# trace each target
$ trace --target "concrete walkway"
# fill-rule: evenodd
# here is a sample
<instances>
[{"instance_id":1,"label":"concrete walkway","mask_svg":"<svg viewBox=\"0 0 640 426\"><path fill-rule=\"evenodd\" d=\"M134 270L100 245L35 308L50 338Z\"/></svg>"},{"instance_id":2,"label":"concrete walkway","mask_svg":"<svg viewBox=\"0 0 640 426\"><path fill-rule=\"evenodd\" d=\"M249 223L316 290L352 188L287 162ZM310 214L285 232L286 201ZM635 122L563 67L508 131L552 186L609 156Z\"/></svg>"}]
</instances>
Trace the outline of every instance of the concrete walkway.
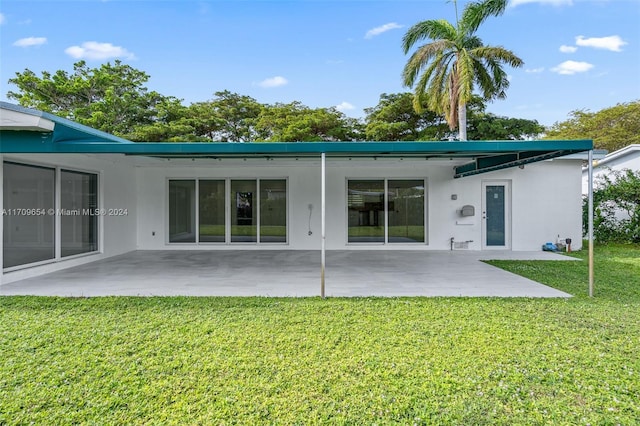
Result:
<instances>
[{"instance_id":1,"label":"concrete walkway","mask_svg":"<svg viewBox=\"0 0 640 426\"><path fill-rule=\"evenodd\" d=\"M320 251L253 251L137 251L72 268L0 286L0 295L33 295L86 297L119 295L124 296L171 296L175 295L196 296L320 296ZM396 251L328 251L326 258L326 296L429 296L572 297L565 293L483 263L481 260L502 259L576 260L569 257L543 252Z\"/></svg>"}]
</instances>

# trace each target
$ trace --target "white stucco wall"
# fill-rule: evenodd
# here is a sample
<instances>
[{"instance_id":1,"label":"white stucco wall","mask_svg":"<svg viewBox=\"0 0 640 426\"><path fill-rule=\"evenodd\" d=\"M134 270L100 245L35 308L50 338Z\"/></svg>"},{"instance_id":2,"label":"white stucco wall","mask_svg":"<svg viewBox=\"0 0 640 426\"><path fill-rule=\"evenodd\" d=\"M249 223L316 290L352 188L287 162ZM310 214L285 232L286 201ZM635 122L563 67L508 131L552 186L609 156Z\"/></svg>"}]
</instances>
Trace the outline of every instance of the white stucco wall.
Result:
<instances>
[{"instance_id":1,"label":"white stucco wall","mask_svg":"<svg viewBox=\"0 0 640 426\"><path fill-rule=\"evenodd\" d=\"M539 250L543 243L569 237L573 239L573 249L579 249L581 244L581 177L580 160L554 160L528 165L524 169L514 168L453 180L452 162L444 161L389 160L365 160L327 159L326 249L382 250L393 249L428 250L449 250L451 236L457 241L470 241L469 250L480 250L482 246L482 181L508 181L511 191L511 250ZM169 249L204 249L208 250L229 249L320 249L320 165L318 160L257 160L227 160L207 164L188 160L139 163L137 170L137 248L146 250ZM289 241L287 245L255 244L169 244L167 233L168 182L169 178L288 178L289 190L288 198ZM346 183L348 178L427 178L428 244L346 244ZM457 212L464 205L474 205L477 214L470 218L460 218ZM309 204L313 206L311 222L312 235L308 236ZM452 201L453 193L458 197Z\"/></svg>"},{"instance_id":2,"label":"white stucco wall","mask_svg":"<svg viewBox=\"0 0 640 426\"><path fill-rule=\"evenodd\" d=\"M135 183L136 175L132 160L121 155L115 156L111 155L93 156L78 154L68 155L64 154L49 155L39 154L17 155L0 155L0 161L11 161L19 163L64 168L81 171L92 172L98 174L100 198L99 203L100 208L109 209L128 208L127 214L115 216L105 215L99 218L99 253L86 255L34 267L29 267L2 274L0 283L7 283L112 256L128 252L136 249L136 229L137 207L135 191L136 187ZM3 190L0 184L0 192Z\"/></svg>"}]
</instances>

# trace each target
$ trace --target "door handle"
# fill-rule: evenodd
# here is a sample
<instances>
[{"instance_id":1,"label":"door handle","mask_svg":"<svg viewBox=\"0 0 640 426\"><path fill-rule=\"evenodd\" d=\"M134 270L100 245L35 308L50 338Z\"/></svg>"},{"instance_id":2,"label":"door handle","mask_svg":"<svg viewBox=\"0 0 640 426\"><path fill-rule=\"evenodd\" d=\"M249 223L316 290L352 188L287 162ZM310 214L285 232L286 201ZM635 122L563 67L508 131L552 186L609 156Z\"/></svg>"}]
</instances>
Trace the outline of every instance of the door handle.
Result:
<instances>
[{"instance_id":1,"label":"door handle","mask_svg":"<svg viewBox=\"0 0 640 426\"><path fill-rule=\"evenodd\" d=\"M487 219L486 212L482 212L482 219Z\"/></svg>"}]
</instances>

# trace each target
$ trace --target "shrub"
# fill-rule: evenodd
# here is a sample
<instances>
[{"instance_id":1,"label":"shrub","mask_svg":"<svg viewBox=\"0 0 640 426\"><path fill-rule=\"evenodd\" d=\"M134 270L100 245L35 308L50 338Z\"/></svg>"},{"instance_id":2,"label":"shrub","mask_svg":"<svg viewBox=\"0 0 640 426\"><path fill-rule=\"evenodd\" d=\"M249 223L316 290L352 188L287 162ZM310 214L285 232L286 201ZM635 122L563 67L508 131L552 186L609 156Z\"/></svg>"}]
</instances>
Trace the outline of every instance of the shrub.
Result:
<instances>
[{"instance_id":1,"label":"shrub","mask_svg":"<svg viewBox=\"0 0 640 426\"><path fill-rule=\"evenodd\" d=\"M633 171L629 169L618 171L610 171L610 174L597 177L594 183L594 238L602 243L613 242L621 242L640 243L640 171ZM585 195L583 199L583 228L586 236L588 229L588 199Z\"/></svg>"}]
</instances>

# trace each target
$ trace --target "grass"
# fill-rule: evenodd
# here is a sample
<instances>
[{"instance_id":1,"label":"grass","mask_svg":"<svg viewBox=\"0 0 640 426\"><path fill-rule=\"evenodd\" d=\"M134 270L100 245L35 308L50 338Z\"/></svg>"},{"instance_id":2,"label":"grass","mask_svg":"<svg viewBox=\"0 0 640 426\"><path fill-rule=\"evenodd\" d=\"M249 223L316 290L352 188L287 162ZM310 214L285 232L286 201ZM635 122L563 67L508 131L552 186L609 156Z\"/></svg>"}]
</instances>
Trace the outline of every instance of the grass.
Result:
<instances>
[{"instance_id":1,"label":"grass","mask_svg":"<svg viewBox=\"0 0 640 426\"><path fill-rule=\"evenodd\" d=\"M231 235L238 236L257 236L257 225L231 225ZM201 236L225 236L225 225L199 225L199 231ZM275 236L286 237L286 226L266 225L262 225L260 228L261 236Z\"/></svg>"},{"instance_id":2,"label":"grass","mask_svg":"<svg viewBox=\"0 0 640 426\"><path fill-rule=\"evenodd\" d=\"M599 247L596 253L596 298L586 298L586 262L500 262L500 266L533 277L577 296L571 299L423 298L289 299L269 298L102 298L80 299L21 297L0 297L0 424L68 424L73 423L128 424L505 424L637 424L640 419L640 253L639 247Z\"/></svg>"}]
</instances>

